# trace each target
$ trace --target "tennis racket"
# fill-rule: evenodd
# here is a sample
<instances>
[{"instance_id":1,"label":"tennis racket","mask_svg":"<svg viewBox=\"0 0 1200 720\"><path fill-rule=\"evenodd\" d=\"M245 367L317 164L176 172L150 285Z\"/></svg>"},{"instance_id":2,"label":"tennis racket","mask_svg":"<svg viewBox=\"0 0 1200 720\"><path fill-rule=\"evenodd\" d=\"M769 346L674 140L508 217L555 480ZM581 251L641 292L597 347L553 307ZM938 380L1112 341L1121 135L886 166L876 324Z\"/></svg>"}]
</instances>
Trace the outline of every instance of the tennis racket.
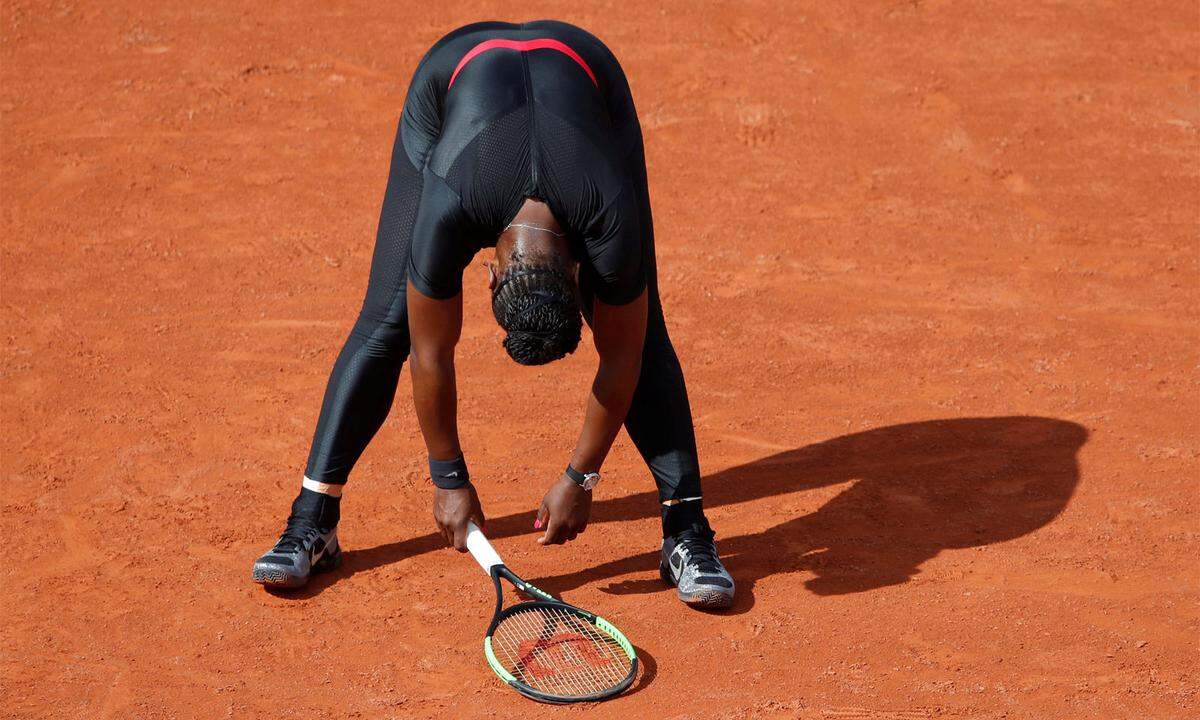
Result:
<instances>
[{"instance_id":1,"label":"tennis racket","mask_svg":"<svg viewBox=\"0 0 1200 720\"><path fill-rule=\"evenodd\" d=\"M523 580L505 566L501 558L477 526L472 523L468 526L467 547L475 559L493 581L496 593L495 611L484 640L484 652L487 662L496 675L520 693L534 700L550 703L568 703L603 700L615 696L630 686L637 672L638 659L632 645L620 631L605 619L562 601ZM535 599L504 608L501 577L521 592Z\"/></svg>"}]
</instances>

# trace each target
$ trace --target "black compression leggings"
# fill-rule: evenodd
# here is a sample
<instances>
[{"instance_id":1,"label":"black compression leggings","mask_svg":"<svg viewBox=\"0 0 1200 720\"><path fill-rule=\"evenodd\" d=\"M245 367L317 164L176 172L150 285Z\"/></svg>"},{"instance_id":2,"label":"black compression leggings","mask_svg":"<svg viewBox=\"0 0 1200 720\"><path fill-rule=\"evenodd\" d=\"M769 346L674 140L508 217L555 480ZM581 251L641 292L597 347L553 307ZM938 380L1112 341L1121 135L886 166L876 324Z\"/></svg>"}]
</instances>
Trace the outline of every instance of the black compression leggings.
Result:
<instances>
[{"instance_id":1,"label":"black compression leggings","mask_svg":"<svg viewBox=\"0 0 1200 720\"><path fill-rule=\"evenodd\" d=\"M421 195L421 175L408 160L398 132L393 151L391 168L377 233L368 287L360 315L335 363L326 391L306 469L306 477L325 483L343 485L354 465L385 419L392 404L402 366L410 350L406 303L406 276L413 225ZM644 249L648 271L648 323L641 373L625 426L656 481L660 502L689 499L701 496L699 468L694 431L682 370L668 334L659 295L643 149L639 130L627 149L628 166L639 192L638 204L649 240ZM664 532L670 534L704 518L699 500L690 500L664 510ZM590 289L584 286L585 306L591 308Z\"/></svg>"}]
</instances>

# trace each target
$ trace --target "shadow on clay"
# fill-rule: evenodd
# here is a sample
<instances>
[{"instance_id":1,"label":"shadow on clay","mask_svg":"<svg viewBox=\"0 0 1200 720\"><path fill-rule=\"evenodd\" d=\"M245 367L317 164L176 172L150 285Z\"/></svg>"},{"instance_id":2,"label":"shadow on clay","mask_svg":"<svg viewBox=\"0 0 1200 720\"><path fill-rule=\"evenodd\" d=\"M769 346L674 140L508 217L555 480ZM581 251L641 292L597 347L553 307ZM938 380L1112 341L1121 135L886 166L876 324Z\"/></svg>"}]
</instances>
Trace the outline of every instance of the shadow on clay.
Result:
<instances>
[{"instance_id":1,"label":"shadow on clay","mask_svg":"<svg viewBox=\"0 0 1200 720\"><path fill-rule=\"evenodd\" d=\"M975 547L1018 538L1047 525L1064 510L1079 481L1077 454L1089 433L1079 424L1051 418L1017 416L934 420L889 426L838 437L729 468L703 478L706 508L714 508L848 483L847 487L817 510L757 532L739 535L718 533L718 549L739 587L733 614L748 611L753 605L756 581L778 574L805 572L804 588L818 596L857 593L906 582L920 572L921 565L944 550ZM665 591L657 575L658 547L651 550L576 572L530 580L557 595L590 583L613 581L600 589L617 595ZM292 598L311 597L341 578L444 547L440 536L431 534L371 548L346 551L341 569L313 579L305 589L279 595ZM657 492L651 491L595 502L591 525L658 516ZM489 537L500 538L531 533L529 512L488 519ZM654 576L620 579L629 574Z\"/></svg>"}]
</instances>

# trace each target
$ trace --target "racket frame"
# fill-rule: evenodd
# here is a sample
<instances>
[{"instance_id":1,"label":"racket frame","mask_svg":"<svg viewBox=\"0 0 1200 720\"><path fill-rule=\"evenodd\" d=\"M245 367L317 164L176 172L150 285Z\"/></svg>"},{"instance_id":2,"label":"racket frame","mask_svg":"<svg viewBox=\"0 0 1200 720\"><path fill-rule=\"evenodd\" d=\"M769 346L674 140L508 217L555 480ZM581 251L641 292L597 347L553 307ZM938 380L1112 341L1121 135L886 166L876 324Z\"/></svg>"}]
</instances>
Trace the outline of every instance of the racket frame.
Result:
<instances>
[{"instance_id":1,"label":"racket frame","mask_svg":"<svg viewBox=\"0 0 1200 720\"><path fill-rule=\"evenodd\" d=\"M525 581L504 565L492 565L488 572L493 581L497 597L495 610L484 639L484 651L488 664L497 676L519 693L537 701L552 704L568 704L580 702L595 702L614 697L630 687L638 672L638 658L633 646L621 631L604 618L588 611L560 600ZM544 693L520 681L509 672L495 655L492 644L493 633L503 620L516 613L537 608L556 609L570 613L592 624L601 632L613 638L625 653L630 662L630 669L621 682L601 692L578 696L563 696ZM539 599L520 602L507 608L503 607L503 591L500 581L502 577L514 585L519 591Z\"/></svg>"},{"instance_id":2,"label":"racket frame","mask_svg":"<svg viewBox=\"0 0 1200 720\"><path fill-rule=\"evenodd\" d=\"M634 647L620 630L607 620L588 611L562 601L520 578L507 567L478 527L470 522L468 529L467 545L473 557L492 580L496 594L495 610L484 639L484 653L490 667L498 677L522 695L544 703L565 704L580 702L593 702L610 698L622 692L631 685L638 671L638 659ZM492 646L493 633L504 619L518 612L537 608L558 609L574 615L590 623L617 642L630 661L630 670L621 682L601 692L583 696L564 696L544 693L516 679L504 666L496 656ZM537 599L520 602L507 608L503 608L503 590L500 579L506 579L519 591Z\"/></svg>"}]
</instances>

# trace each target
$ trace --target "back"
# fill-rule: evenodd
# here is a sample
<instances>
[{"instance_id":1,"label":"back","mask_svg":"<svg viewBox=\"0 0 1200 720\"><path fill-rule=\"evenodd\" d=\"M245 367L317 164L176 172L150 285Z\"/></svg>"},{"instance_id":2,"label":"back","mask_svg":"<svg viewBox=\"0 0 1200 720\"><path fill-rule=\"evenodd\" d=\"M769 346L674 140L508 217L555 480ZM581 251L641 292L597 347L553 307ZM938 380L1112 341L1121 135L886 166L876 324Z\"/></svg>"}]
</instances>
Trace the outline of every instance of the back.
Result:
<instances>
[{"instance_id":1,"label":"back","mask_svg":"<svg viewBox=\"0 0 1200 720\"><path fill-rule=\"evenodd\" d=\"M421 162L425 186L415 230L410 278L430 297L450 297L461 289L461 270L479 248L491 246L527 197L544 200L569 235L577 257L590 263L601 280L621 274L641 277L641 259L638 208L623 161L626 156L614 127L608 99L614 74L627 94L624 79L610 53L589 34L561 23L545 22L522 25L489 23L456 31L432 48L417 71L405 110L402 134L411 159Z\"/></svg>"}]
</instances>

